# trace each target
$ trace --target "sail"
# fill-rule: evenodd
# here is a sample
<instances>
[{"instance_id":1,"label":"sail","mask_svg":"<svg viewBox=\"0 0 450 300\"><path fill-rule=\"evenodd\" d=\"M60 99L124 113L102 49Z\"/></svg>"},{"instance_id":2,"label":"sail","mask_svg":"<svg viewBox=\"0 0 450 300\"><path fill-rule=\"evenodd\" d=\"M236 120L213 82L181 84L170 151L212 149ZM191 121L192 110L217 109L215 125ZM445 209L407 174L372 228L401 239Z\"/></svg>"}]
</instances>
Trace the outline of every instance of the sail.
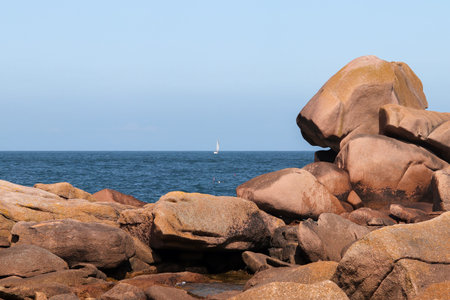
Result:
<instances>
[{"instance_id":1,"label":"sail","mask_svg":"<svg viewBox=\"0 0 450 300\"><path fill-rule=\"evenodd\" d=\"M216 151L214 151L214 154L218 154L219 153L220 143L219 145L219 140L217 140L216 145Z\"/></svg>"}]
</instances>

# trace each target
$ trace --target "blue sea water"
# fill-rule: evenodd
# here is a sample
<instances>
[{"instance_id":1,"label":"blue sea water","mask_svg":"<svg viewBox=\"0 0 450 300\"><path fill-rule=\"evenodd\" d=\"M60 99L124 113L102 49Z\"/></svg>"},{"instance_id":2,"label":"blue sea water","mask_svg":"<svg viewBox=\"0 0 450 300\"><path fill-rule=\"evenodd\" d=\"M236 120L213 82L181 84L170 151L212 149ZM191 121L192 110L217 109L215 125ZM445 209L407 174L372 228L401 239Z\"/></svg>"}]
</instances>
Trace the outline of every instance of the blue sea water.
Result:
<instances>
[{"instance_id":1,"label":"blue sea water","mask_svg":"<svg viewBox=\"0 0 450 300\"><path fill-rule=\"evenodd\" d=\"M159 152L153 151L139 152L27 152L0 152L0 179L27 186L32 186L36 183L51 183L65 181L90 193L94 193L105 188L110 188L135 197L146 202L154 202L167 192L177 190L189 192L197 192L218 195L226 195L235 196L235 190L237 186L256 176L281 169L292 167L300 168L312 162L314 157L314 152L307 151L289 152L241 152L225 151L216 156L211 152Z\"/></svg>"}]
</instances>

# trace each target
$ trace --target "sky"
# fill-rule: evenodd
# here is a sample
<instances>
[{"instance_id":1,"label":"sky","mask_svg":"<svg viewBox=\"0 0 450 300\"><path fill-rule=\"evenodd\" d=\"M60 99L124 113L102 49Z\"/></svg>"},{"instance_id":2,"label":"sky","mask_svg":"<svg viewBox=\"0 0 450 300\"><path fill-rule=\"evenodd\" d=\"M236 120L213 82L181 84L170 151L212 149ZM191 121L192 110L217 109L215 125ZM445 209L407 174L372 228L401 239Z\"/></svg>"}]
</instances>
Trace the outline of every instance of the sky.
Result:
<instances>
[{"instance_id":1,"label":"sky","mask_svg":"<svg viewBox=\"0 0 450 300\"><path fill-rule=\"evenodd\" d=\"M295 121L300 110L328 79L352 59L365 55L375 55L385 60L406 62L422 81L430 110L450 112L450 97L447 89L450 85L450 1L213 1L208 0L120 1L47 1L36 1L0 1L0 150L214 150L217 138L221 141L221 150L316 150L303 140Z\"/></svg>"}]
</instances>

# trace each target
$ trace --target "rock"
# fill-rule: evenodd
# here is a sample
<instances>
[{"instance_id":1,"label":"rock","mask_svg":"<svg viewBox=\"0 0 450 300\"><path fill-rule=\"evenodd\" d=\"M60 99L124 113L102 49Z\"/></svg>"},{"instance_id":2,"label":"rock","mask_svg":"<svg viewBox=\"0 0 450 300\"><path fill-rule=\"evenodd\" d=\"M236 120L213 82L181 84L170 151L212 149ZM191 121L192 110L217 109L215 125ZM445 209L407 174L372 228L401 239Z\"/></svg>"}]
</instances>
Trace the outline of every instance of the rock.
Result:
<instances>
[{"instance_id":1,"label":"rock","mask_svg":"<svg viewBox=\"0 0 450 300\"><path fill-rule=\"evenodd\" d=\"M193 300L198 299L191 296L185 291L181 289L173 287L168 287L156 285L146 288L145 292L147 299L152 300L171 300L175 299L180 300Z\"/></svg>"},{"instance_id":2,"label":"rock","mask_svg":"<svg viewBox=\"0 0 450 300\"><path fill-rule=\"evenodd\" d=\"M276 229L273 234L271 240L271 248L269 248L269 252L271 257L287 262L291 264L304 264L305 260L298 246L298 241L297 236L298 226L283 226Z\"/></svg>"},{"instance_id":3,"label":"rock","mask_svg":"<svg viewBox=\"0 0 450 300\"><path fill-rule=\"evenodd\" d=\"M30 277L55 271L64 270L68 268L68 266L66 262L57 256L45 249L32 245L19 245L8 248L0 248L0 278L10 276Z\"/></svg>"},{"instance_id":4,"label":"rock","mask_svg":"<svg viewBox=\"0 0 450 300\"><path fill-rule=\"evenodd\" d=\"M34 185L34 187L54 194L59 196L65 199L84 199L90 201L94 201L96 200L91 194L73 186L67 182L60 182L58 183L48 184L38 183Z\"/></svg>"},{"instance_id":5,"label":"rock","mask_svg":"<svg viewBox=\"0 0 450 300\"><path fill-rule=\"evenodd\" d=\"M450 281L443 281L445 282L441 282L428 285L425 289L420 292L417 296L412 299L414 300L430 300L443 299L447 299L449 294L450 294Z\"/></svg>"},{"instance_id":6,"label":"rock","mask_svg":"<svg viewBox=\"0 0 450 300\"><path fill-rule=\"evenodd\" d=\"M280 219L273 217L258 209L254 203L240 198L208 195L195 193L171 192L160 198L152 210L154 216L150 244L152 248L159 249L212 250L242 250L267 248L271 235L277 227L286 225Z\"/></svg>"},{"instance_id":7,"label":"rock","mask_svg":"<svg viewBox=\"0 0 450 300\"><path fill-rule=\"evenodd\" d=\"M137 238L136 237L132 237L136 251L135 257L136 256L138 258L142 261L148 264L153 264L161 261L160 257L155 253L154 254L153 250Z\"/></svg>"},{"instance_id":8,"label":"rock","mask_svg":"<svg viewBox=\"0 0 450 300\"><path fill-rule=\"evenodd\" d=\"M275 267L275 268L280 267L288 267L293 265L271 257L261 253L257 253L249 251L242 252L242 258L247 267L252 273L256 273L260 271Z\"/></svg>"},{"instance_id":9,"label":"rock","mask_svg":"<svg viewBox=\"0 0 450 300\"><path fill-rule=\"evenodd\" d=\"M121 229L126 231L147 245L151 244L150 243L150 239L151 229L153 222L153 213L154 203L149 204L141 208L123 210L120 214L118 221L120 225Z\"/></svg>"},{"instance_id":10,"label":"rock","mask_svg":"<svg viewBox=\"0 0 450 300\"><path fill-rule=\"evenodd\" d=\"M212 295L208 295L205 299L210 300L226 300L241 293L241 291L235 290L230 290L232 291L227 291Z\"/></svg>"},{"instance_id":11,"label":"rock","mask_svg":"<svg viewBox=\"0 0 450 300\"><path fill-rule=\"evenodd\" d=\"M434 172L433 174L431 184L431 188L433 192L433 210L450 211L450 167Z\"/></svg>"},{"instance_id":12,"label":"rock","mask_svg":"<svg viewBox=\"0 0 450 300\"><path fill-rule=\"evenodd\" d=\"M30 285L22 285L15 287L10 287L0 286L0 299L35 299L37 292L42 298L42 294L43 295L48 298L54 296L62 294L67 294L71 293L70 288L64 285L57 283L42 283L44 284Z\"/></svg>"},{"instance_id":13,"label":"rock","mask_svg":"<svg viewBox=\"0 0 450 300\"><path fill-rule=\"evenodd\" d=\"M112 288L112 289L105 293L100 297L100 300L121 300L125 299L130 300L145 300L147 299L146 295L142 289L132 285L124 283L118 283L117 285Z\"/></svg>"},{"instance_id":14,"label":"rock","mask_svg":"<svg viewBox=\"0 0 450 300\"><path fill-rule=\"evenodd\" d=\"M325 299L334 300L349 299L345 294L337 285L330 281L324 281L312 284L301 284L293 282L274 282L247 290L229 299L230 300L258 300L262 299L267 300L277 300L281 299L286 300L301 300L305 299L314 300L321 300Z\"/></svg>"},{"instance_id":15,"label":"rock","mask_svg":"<svg viewBox=\"0 0 450 300\"><path fill-rule=\"evenodd\" d=\"M121 211L131 207L114 203L95 203L80 199L65 200L55 195L36 188L30 188L2 181L0 185L0 215L14 222L23 221L34 221L38 222L48 220L71 218L87 222L98 222L118 226L116 222Z\"/></svg>"},{"instance_id":16,"label":"rock","mask_svg":"<svg viewBox=\"0 0 450 300\"><path fill-rule=\"evenodd\" d=\"M450 248L450 211L431 220L419 223L390 226L372 232L353 244L339 263L337 270L333 279L346 293L352 299L367 299L388 291L392 291L393 296L398 295L398 291L402 291L401 299L410 299L421 289L436 281L449 280ZM439 278L445 273L444 278ZM419 286L414 285L419 282Z\"/></svg>"},{"instance_id":17,"label":"rock","mask_svg":"<svg viewBox=\"0 0 450 300\"><path fill-rule=\"evenodd\" d=\"M374 210L366 207L362 207L352 212L348 215L347 219L357 224L365 226L365 225L378 226L388 226L396 224L394 220L388 216L388 214L381 211Z\"/></svg>"},{"instance_id":18,"label":"rock","mask_svg":"<svg viewBox=\"0 0 450 300\"><path fill-rule=\"evenodd\" d=\"M121 282L133 285L138 287L144 290L151 286L156 285L160 285L175 286L182 282L192 282L196 283L203 282L208 282L211 280L204 275L190 272L184 272L172 273L168 272L166 273L162 273L146 275L142 275L138 276L128 279L122 280Z\"/></svg>"},{"instance_id":19,"label":"rock","mask_svg":"<svg viewBox=\"0 0 450 300\"><path fill-rule=\"evenodd\" d=\"M129 259L130 266L133 273L140 273L139 275L143 274L144 273L156 273L156 267L153 266L153 267L148 264L144 262L140 259L136 257L133 257Z\"/></svg>"},{"instance_id":20,"label":"rock","mask_svg":"<svg viewBox=\"0 0 450 300\"><path fill-rule=\"evenodd\" d=\"M416 109L393 104L389 104L380 108L379 116L380 124L380 133L414 143L429 149L448 162L450 162L450 113L443 113L432 111L428 111L421 109Z\"/></svg>"},{"instance_id":21,"label":"rock","mask_svg":"<svg viewBox=\"0 0 450 300\"><path fill-rule=\"evenodd\" d=\"M413 223L426 220L427 215L424 211L417 209L411 208L407 208L399 204L391 204L390 207L390 214L399 219L407 223Z\"/></svg>"},{"instance_id":22,"label":"rock","mask_svg":"<svg viewBox=\"0 0 450 300\"><path fill-rule=\"evenodd\" d=\"M352 190L348 195L347 199L346 201L355 209L361 208L363 205L362 201L356 192Z\"/></svg>"},{"instance_id":23,"label":"rock","mask_svg":"<svg viewBox=\"0 0 450 300\"><path fill-rule=\"evenodd\" d=\"M34 222L18 222L11 231L12 235L16 237L18 245L25 244L32 244L46 249L64 259L71 265L85 262L90 263L99 268L109 269L117 267L135 254L134 242L131 237L121 229L103 224L97 223L85 223L70 219L47 221L38 223Z\"/></svg>"},{"instance_id":24,"label":"rock","mask_svg":"<svg viewBox=\"0 0 450 300\"><path fill-rule=\"evenodd\" d=\"M373 208L388 207L392 203L405 203L421 201L431 202L430 185L433 172L448 166L448 164L423 148L384 136L362 135L349 141L336 157L336 162L339 167L348 171L353 188L363 201L364 205Z\"/></svg>"},{"instance_id":25,"label":"rock","mask_svg":"<svg viewBox=\"0 0 450 300\"><path fill-rule=\"evenodd\" d=\"M304 284L310 284L320 282L326 280L331 280L336 270L338 263L333 261L320 261L300 266L291 267L273 268L261 271L256 274L248 281L244 287L245 290L267 284L273 282L292 282Z\"/></svg>"},{"instance_id":26,"label":"rock","mask_svg":"<svg viewBox=\"0 0 450 300\"><path fill-rule=\"evenodd\" d=\"M328 162L333 163L337 155L337 151L336 153L333 149L328 149L330 150L320 150L315 152L314 157L314 162Z\"/></svg>"},{"instance_id":27,"label":"rock","mask_svg":"<svg viewBox=\"0 0 450 300\"><path fill-rule=\"evenodd\" d=\"M335 214L323 213L325 214L321 214L317 222L310 219L300 222L298 230L298 242L299 246L312 263L313 262L320 260L340 261L345 251L352 243L369 233L369 230L363 226L360 226Z\"/></svg>"},{"instance_id":28,"label":"rock","mask_svg":"<svg viewBox=\"0 0 450 300\"><path fill-rule=\"evenodd\" d=\"M352 189L351 186L348 173L345 171L339 168L334 164L326 162L314 162L302 168L315 176L318 181L328 189L328 191L340 200L345 200Z\"/></svg>"},{"instance_id":29,"label":"rock","mask_svg":"<svg viewBox=\"0 0 450 300\"><path fill-rule=\"evenodd\" d=\"M327 81L317 93L306 105L298 115L297 122L303 136L310 144L325 147L329 147L338 152L347 141L358 134L379 134L379 108L386 104L392 103L419 109L425 109L428 105L421 82L407 64L400 62L388 62L373 56L364 56L353 60Z\"/></svg>"},{"instance_id":30,"label":"rock","mask_svg":"<svg viewBox=\"0 0 450 300\"><path fill-rule=\"evenodd\" d=\"M141 207L148 204L142 201L141 201L130 195L127 195L117 191L110 189L104 189L102 190L97 192L93 194L93 197L99 202L113 202L128 205L139 207Z\"/></svg>"},{"instance_id":31,"label":"rock","mask_svg":"<svg viewBox=\"0 0 450 300\"><path fill-rule=\"evenodd\" d=\"M114 287L114 283L110 281L98 281L94 283L92 283L79 285L71 287L71 291L77 295L80 299L91 300L99 299L101 295L102 295L109 290Z\"/></svg>"},{"instance_id":32,"label":"rock","mask_svg":"<svg viewBox=\"0 0 450 300\"><path fill-rule=\"evenodd\" d=\"M294 168L289 168L261 175L250 180L242 184L236 189L238 197L250 200L256 203L259 208L274 215L280 215L286 218L294 219L311 217L317 219L320 214L325 212L340 213L344 212L344 209L337 198L332 195L311 173L305 170Z\"/></svg>"},{"instance_id":33,"label":"rock","mask_svg":"<svg viewBox=\"0 0 450 300\"><path fill-rule=\"evenodd\" d=\"M79 300L79 299L76 295L72 293L67 293L69 294L62 294L50 297L48 300Z\"/></svg>"},{"instance_id":34,"label":"rock","mask_svg":"<svg viewBox=\"0 0 450 300\"><path fill-rule=\"evenodd\" d=\"M14 222L6 218L2 215L0 213L0 247L8 247L10 246L11 234L10 232L14 224Z\"/></svg>"}]
</instances>

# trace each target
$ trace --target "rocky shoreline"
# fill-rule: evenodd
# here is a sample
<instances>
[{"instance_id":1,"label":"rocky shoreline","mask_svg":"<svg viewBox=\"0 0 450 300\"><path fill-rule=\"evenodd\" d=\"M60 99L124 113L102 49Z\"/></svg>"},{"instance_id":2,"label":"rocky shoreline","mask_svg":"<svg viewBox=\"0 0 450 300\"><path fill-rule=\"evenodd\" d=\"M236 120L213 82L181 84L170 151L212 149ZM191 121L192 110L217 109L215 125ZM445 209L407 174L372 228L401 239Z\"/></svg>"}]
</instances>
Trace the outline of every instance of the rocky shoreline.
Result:
<instances>
[{"instance_id":1,"label":"rocky shoreline","mask_svg":"<svg viewBox=\"0 0 450 300\"><path fill-rule=\"evenodd\" d=\"M297 123L303 136L309 143L331 149L316 152L315 162L302 168L291 168L260 175L237 187L235 196L220 196L174 191L163 196L156 203L146 204L131 196L109 189L90 194L67 183L43 184L27 187L0 180L0 299L214 299L447 299L450 294L450 211L450 113L426 111L428 105L420 80L405 63L384 61L374 56L365 56L353 60L328 80L297 116Z\"/></svg>"}]
</instances>

